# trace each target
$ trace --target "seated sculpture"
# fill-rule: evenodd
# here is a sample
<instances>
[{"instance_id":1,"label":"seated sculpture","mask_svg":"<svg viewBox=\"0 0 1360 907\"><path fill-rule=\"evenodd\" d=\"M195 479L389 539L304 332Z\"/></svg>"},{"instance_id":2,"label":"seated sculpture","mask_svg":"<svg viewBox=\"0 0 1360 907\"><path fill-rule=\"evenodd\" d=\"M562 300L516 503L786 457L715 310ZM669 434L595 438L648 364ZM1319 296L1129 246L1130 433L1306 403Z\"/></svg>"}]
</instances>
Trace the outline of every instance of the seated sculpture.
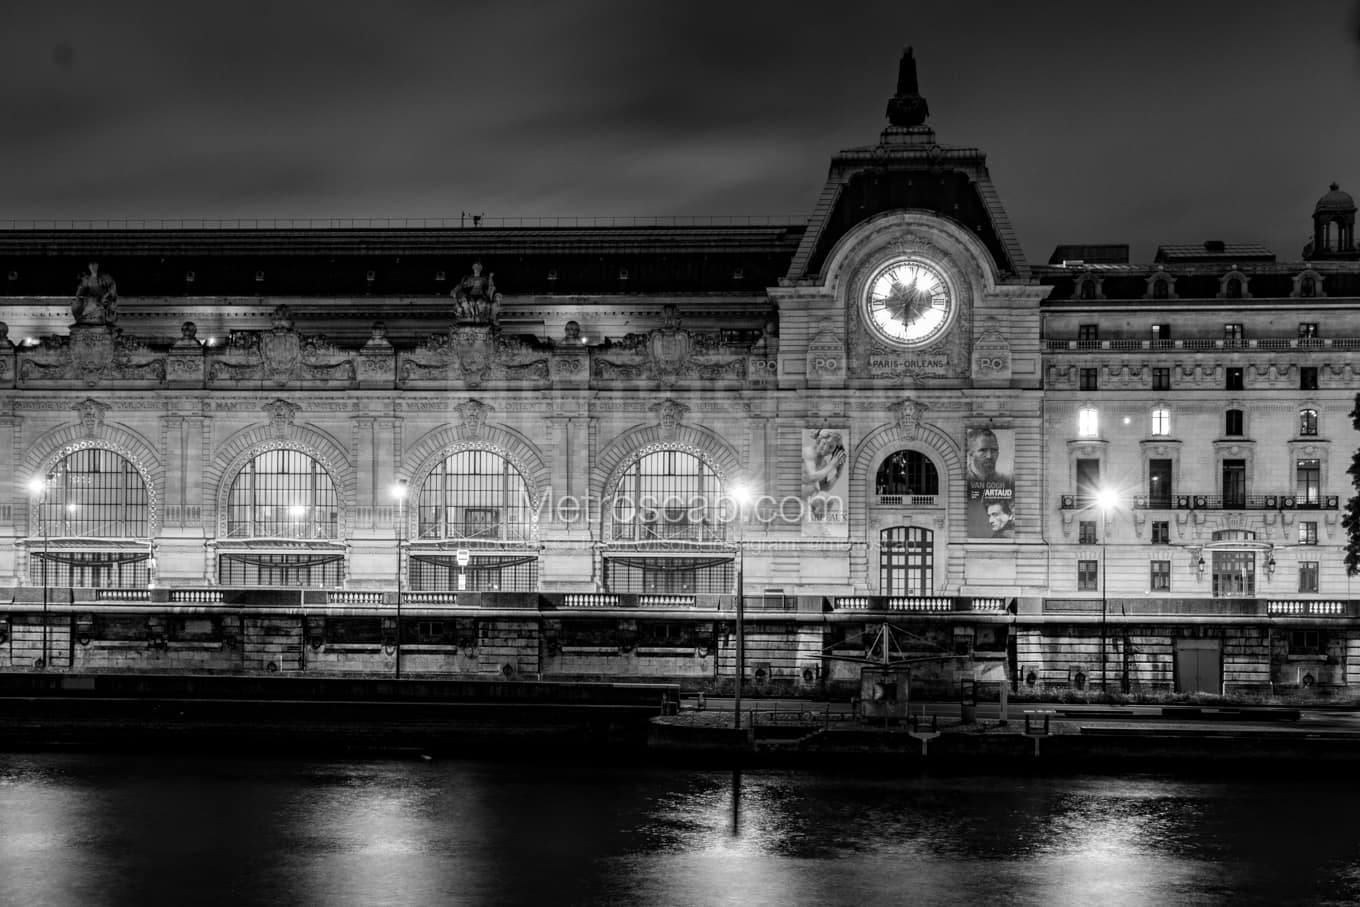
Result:
<instances>
[{"instance_id":1,"label":"seated sculpture","mask_svg":"<svg viewBox=\"0 0 1360 907\"><path fill-rule=\"evenodd\" d=\"M483 267L479 260L472 265L473 273L463 278L451 294L454 298L454 320L461 322L493 322L499 301L494 282L494 273L484 277L482 273Z\"/></svg>"},{"instance_id":2,"label":"seated sculpture","mask_svg":"<svg viewBox=\"0 0 1360 907\"><path fill-rule=\"evenodd\" d=\"M89 325L112 325L116 319L117 299L116 285L111 275L101 272L97 262L89 262L88 273L81 277L71 309L76 324Z\"/></svg>"}]
</instances>

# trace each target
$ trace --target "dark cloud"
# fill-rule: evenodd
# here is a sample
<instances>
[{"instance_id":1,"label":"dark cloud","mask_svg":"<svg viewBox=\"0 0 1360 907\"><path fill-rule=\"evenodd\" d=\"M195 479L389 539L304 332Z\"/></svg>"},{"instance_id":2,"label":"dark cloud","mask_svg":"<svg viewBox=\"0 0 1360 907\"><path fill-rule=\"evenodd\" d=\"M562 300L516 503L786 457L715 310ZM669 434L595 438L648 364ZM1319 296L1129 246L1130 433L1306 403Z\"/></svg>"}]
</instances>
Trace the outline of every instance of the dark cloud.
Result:
<instances>
[{"instance_id":1,"label":"dark cloud","mask_svg":"<svg viewBox=\"0 0 1360 907\"><path fill-rule=\"evenodd\" d=\"M1057 242L1129 242L1146 258L1157 243L1212 238L1260 240L1294 256L1314 201L1333 179L1360 187L1354 42L1360 11L1321 0L1116 4L1067 0L959 5L879 0L791 9L786 2L651 4L602 0L547 5L519 0L473 3L246 2L220 6L76 2L19 5L0 38L0 104L8 136L0 146L1 217L450 216L469 209L495 216L807 214L813 207L835 150L877 142L902 45L913 43L940 142L980 147L1030 257L1043 260Z\"/></svg>"}]
</instances>

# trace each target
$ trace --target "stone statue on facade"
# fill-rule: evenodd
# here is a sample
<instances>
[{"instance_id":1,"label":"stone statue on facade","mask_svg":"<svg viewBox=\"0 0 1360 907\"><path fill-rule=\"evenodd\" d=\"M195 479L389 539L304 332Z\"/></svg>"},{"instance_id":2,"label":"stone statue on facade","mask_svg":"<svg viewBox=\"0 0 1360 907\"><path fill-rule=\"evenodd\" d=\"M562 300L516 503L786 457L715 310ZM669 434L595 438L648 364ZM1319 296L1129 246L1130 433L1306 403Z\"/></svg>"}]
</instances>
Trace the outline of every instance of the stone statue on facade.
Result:
<instances>
[{"instance_id":1,"label":"stone statue on facade","mask_svg":"<svg viewBox=\"0 0 1360 907\"><path fill-rule=\"evenodd\" d=\"M475 261L472 266L472 274L465 276L451 294L454 298L454 320L460 322L491 323L495 321L499 302L499 295L496 291L494 281L494 273L482 276L483 267L481 261Z\"/></svg>"},{"instance_id":2,"label":"stone statue on facade","mask_svg":"<svg viewBox=\"0 0 1360 907\"><path fill-rule=\"evenodd\" d=\"M71 309L76 325L111 325L116 321L117 293L115 281L108 273L100 271L98 263L93 261L88 264L88 272L81 277Z\"/></svg>"}]
</instances>

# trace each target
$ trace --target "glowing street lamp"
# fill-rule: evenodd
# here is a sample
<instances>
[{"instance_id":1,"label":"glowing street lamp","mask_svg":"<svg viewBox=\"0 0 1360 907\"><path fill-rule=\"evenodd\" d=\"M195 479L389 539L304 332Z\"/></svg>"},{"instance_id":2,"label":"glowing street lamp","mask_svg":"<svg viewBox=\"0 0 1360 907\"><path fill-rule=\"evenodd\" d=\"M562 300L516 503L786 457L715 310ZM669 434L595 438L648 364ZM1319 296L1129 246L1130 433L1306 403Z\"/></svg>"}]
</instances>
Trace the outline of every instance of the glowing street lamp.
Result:
<instances>
[{"instance_id":1,"label":"glowing street lamp","mask_svg":"<svg viewBox=\"0 0 1360 907\"><path fill-rule=\"evenodd\" d=\"M1119 504L1119 494L1113 489L1107 486L1097 490L1095 497L1095 505L1101 515L1100 537L1101 541L1101 574L1100 581L1102 597L1100 654L1101 662L1101 684L1102 692L1107 692L1107 628L1108 606L1108 580L1107 541L1109 521L1112 514Z\"/></svg>"},{"instance_id":2,"label":"glowing street lamp","mask_svg":"<svg viewBox=\"0 0 1360 907\"><path fill-rule=\"evenodd\" d=\"M42 636L42 653L41 665L44 670L48 667L48 625L49 599L47 569L49 550L49 534L47 522L44 517L43 510L48 490L53 477L50 473L42 478L34 477L28 484L30 495L35 499L39 528L43 538L41 575L42 587L42 613L43 617Z\"/></svg>"},{"instance_id":3,"label":"glowing street lamp","mask_svg":"<svg viewBox=\"0 0 1360 907\"><path fill-rule=\"evenodd\" d=\"M392 496L397 500L398 509L396 543L396 568L395 572L396 588L396 615L395 660L394 677L399 680L401 676L402 640L402 550L405 539L405 504L408 488L408 481L404 478L398 478L391 489Z\"/></svg>"},{"instance_id":4,"label":"glowing street lamp","mask_svg":"<svg viewBox=\"0 0 1360 907\"><path fill-rule=\"evenodd\" d=\"M751 488L743 483L736 483L732 489L731 496L736 505L735 522L735 539L737 554L736 583L736 672L734 694L734 728L741 729L742 694L745 666L744 635L744 536L742 528L743 511L752 498Z\"/></svg>"}]
</instances>

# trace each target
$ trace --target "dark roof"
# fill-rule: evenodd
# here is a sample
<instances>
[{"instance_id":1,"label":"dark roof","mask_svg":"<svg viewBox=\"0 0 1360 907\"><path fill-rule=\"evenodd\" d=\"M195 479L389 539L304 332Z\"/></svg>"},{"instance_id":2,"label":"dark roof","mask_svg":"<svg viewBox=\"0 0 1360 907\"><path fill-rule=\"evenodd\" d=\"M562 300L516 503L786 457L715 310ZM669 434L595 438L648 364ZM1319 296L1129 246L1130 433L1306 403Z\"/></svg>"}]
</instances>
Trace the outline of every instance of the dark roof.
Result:
<instances>
[{"instance_id":1,"label":"dark roof","mask_svg":"<svg viewBox=\"0 0 1360 907\"><path fill-rule=\"evenodd\" d=\"M1158 263L1231 262L1272 262L1276 260L1274 252L1262 245L1255 243L1229 243L1211 239L1200 244L1169 244L1159 246L1153 260Z\"/></svg>"},{"instance_id":2,"label":"dark roof","mask_svg":"<svg viewBox=\"0 0 1360 907\"><path fill-rule=\"evenodd\" d=\"M1061 265L1065 263L1098 264L1127 264L1129 260L1129 252L1130 248L1128 244L1099 244L1091 245L1063 244L1056 246L1048 261L1048 265Z\"/></svg>"},{"instance_id":3,"label":"dark roof","mask_svg":"<svg viewBox=\"0 0 1360 907\"><path fill-rule=\"evenodd\" d=\"M121 296L196 295L408 295L445 294L480 259L504 292L515 294L696 293L746 292L775 285L784 274L806 228L802 223L765 223L667 226L501 227L414 229L262 229L0 230L0 296L65 296L73 293L87 262L94 260L117 280Z\"/></svg>"}]
</instances>

